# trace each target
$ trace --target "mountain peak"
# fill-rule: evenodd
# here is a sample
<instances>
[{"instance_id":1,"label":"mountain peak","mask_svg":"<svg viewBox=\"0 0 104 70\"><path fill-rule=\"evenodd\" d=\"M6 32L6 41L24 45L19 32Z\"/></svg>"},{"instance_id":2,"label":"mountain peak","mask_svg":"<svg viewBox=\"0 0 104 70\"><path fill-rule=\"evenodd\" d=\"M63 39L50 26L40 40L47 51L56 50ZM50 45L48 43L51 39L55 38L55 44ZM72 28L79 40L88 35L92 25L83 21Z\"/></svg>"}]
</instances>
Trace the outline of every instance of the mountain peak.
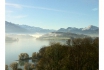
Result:
<instances>
[{"instance_id":1,"label":"mountain peak","mask_svg":"<svg viewBox=\"0 0 104 70\"><path fill-rule=\"evenodd\" d=\"M98 27L91 25L89 25L89 26L82 29L83 30L94 30L98 29Z\"/></svg>"}]
</instances>

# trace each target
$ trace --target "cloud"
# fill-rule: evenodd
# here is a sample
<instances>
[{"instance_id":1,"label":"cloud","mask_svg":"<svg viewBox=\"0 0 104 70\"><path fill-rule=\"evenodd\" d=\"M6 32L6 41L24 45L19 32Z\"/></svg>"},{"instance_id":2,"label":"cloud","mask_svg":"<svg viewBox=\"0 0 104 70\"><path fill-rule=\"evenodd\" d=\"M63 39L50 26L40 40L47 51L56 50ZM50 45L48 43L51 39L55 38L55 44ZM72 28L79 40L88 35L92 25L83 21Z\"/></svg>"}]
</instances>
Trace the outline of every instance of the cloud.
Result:
<instances>
[{"instance_id":1,"label":"cloud","mask_svg":"<svg viewBox=\"0 0 104 70\"><path fill-rule=\"evenodd\" d=\"M32 8L37 9L46 10L57 11L64 12L68 12L66 11L60 10L48 8L42 7L38 7L25 5L16 4L10 3L5 3L5 5L10 6L17 8Z\"/></svg>"},{"instance_id":2,"label":"cloud","mask_svg":"<svg viewBox=\"0 0 104 70\"><path fill-rule=\"evenodd\" d=\"M17 8L22 8L22 6L18 4L9 3L5 3L5 5L10 6Z\"/></svg>"},{"instance_id":3,"label":"cloud","mask_svg":"<svg viewBox=\"0 0 104 70\"><path fill-rule=\"evenodd\" d=\"M94 8L91 10L96 11L98 10L98 8Z\"/></svg>"},{"instance_id":4,"label":"cloud","mask_svg":"<svg viewBox=\"0 0 104 70\"><path fill-rule=\"evenodd\" d=\"M64 12L68 12L66 11L54 9L49 8L39 7L30 6L22 5L22 7L30 8L39 9L46 10L57 11Z\"/></svg>"},{"instance_id":5,"label":"cloud","mask_svg":"<svg viewBox=\"0 0 104 70\"><path fill-rule=\"evenodd\" d=\"M34 9L47 10L51 11L62 12L75 14L80 15L86 15L88 14L76 13L78 12L73 12L69 11L71 12L68 11L55 9L43 7L39 7L33 6L23 5L10 3L6 3L5 5L10 6L12 6L16 8L30 8ZM27 16L19 16L16 18L20 18L25 17ZM95 10L97 9L92 9Z\"/></svg>"}]
</instances>

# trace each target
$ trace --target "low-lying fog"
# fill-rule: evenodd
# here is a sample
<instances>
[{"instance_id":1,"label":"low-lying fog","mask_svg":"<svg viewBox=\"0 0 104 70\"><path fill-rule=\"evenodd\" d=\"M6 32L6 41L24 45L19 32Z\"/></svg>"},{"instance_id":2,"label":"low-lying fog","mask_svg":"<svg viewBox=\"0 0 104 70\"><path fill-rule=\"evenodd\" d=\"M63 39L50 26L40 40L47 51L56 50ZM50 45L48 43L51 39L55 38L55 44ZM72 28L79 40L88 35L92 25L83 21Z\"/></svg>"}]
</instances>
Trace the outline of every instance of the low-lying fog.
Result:
<instances>
[{"instance_id":1,"label":"low-lying fog","mask_svg":"<svg viewBox=\"0 0 104 70\"><path fill-rule=\"evenodd\" d=\"M10 63L15 62L13 61L18 60L18 55L21 53L28 53L31 58L33 52L37 52L41 49L40 48L49 44L49 41L45 41L37 40L35 39L39 37L44 34L36 33L34 34L6 34L5 37L6 40L5 45L5 54L6 58L5 61L6 59L6 64L10 65Z\"/></svg>"},{"instance_id":2,"label":"low-lying fog","mask_svg":"<svg viewBox=\"0 0 104 70\"><path fill-rule=\"evenodd\" d=\"M11 33L7 34L7 32L5 38L6 42L9 41L16 41L22 39L27 39L31 38L35 39L43 35L43 33L39 33L31 34L9 34Z\"/></svg>"}]
</instances>

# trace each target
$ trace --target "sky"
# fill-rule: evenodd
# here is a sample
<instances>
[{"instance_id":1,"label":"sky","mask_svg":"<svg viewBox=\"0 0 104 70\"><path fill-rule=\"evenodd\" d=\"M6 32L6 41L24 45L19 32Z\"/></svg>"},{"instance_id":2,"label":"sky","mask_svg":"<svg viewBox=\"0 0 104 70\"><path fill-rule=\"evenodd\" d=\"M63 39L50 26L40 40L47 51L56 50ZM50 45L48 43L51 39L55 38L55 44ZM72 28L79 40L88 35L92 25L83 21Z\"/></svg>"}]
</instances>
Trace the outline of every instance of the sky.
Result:
<instances>
[{"instance_id":1,"label":"sky","mask_svg":"<svg viewBox=\"0 0 104 70\"><path fill-rule=\"evenodd\" d=\"M40 27L46 29L57 29L55 30L62 28L73 27L82 28L86 27L90 25L98 26L99 28L99 1L97 0L5 0L5 21L7 21L17 24L23 25L27 25L31 26Z\"/></svg>"}]
</instances>

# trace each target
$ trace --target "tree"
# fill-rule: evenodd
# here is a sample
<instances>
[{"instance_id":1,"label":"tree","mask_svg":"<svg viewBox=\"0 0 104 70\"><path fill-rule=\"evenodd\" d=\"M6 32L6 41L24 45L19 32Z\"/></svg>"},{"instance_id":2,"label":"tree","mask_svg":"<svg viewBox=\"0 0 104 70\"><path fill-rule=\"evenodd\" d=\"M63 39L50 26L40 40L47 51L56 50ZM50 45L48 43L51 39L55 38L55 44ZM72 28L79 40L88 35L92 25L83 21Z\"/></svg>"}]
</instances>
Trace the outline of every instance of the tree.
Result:
<instances>
[{"instance_id":1,"label":"tree","mask_svg":"<svg viewBox=\"0 0 104 70\"><path fill-rule=\"evenodd\" d=\"M84 39L76 38L78 39L74 39L73 42L73 46L69 53L71 53L68 55L70 55L69 59L69 63L72 69L73 67L73 70L93 70L98 69L98 63L99 65L98 60L99 62L98 57L99 59L98 53L99 55L98 50L95 45L93 45L94 40L93 40L90 38L82 38Z\"/></svg>"},{"instance_id":2,"label":"tree","mask_svg":"<svg viewBox=\"0 0 104 70\"><path fill-rule=\"evenodd\" d=\"M26 53L21 53L19 56L19 60L21 60L29 58L29 55Z\"/></svg>"},{"instance_id":3,"label":"tree","mask_svg":"<svg viewBox=\"0 0 104 70\"><path fill-rule=\"evenodd\" d=\"M26 53L21 53L19 56L19 62L20 66L22 66L26 63L29 62L29 55Z\"/></svg>"},{"instance_id":4,"label":"tree","mask_svg":"<svg viewBox=\"0 0 104 70\"><path fill-rule=\"evenodd\" d=\"M8 65L5 65L5 70L8 70Z\"/></svg>"},{"instance_id":5,"label":"tree","mask_svg":"<svg viewBox=\"0 0 104 70\"><path fill-rule=\"evenodd\" d=\"M25 63L24 66L24 70L31 70L35 69L35 65L31 63Z\"/></svg>"},{"instance_id":6,"label":"tree","mask_svg":"<svg viewBox=\"0 0 104 70\"><path fill-rule=\"evenodd\" d=\"M17 70L18 66L18 63L16 62L14 62L10 64L10 66L12 69L13 70Z\"/></svg>"},{"instance_id":7,"label":"tree","mask_svg":"<svg viewBox=\"0 0 104 70\"><path fill-rule=\"evenodd\" d=\"M71 40L73 41L68 40L67 43L67 45L63 45L58 43L51 43L50 45L43 48L42 47L39 53L42 55L40 56L42 56L38 62L36 68L37 66L37 70L95 70L99 68L98 66L99 64L98 48L95 47L98 46L98 39L95 38L94 40L91 38L77 38L75 39ZM73 43L72 44L72 45L69 44Z\"/></svg>"},{"instance_id":8,"label":"tree","mask_svg":"<svg viewBox=\"0 0 104 70\"><path fill-rule=\"evenodd\" d=\"M56 44L51 44L51 45L44 49L44 54L41 56L43 56L39 61L37 66L38 70L61 70L61 65L62 67L61 61L67 53L66 54L68 47L63 45L62 45L58 43L54 43Z\"/></svg>"}]
</instances>

